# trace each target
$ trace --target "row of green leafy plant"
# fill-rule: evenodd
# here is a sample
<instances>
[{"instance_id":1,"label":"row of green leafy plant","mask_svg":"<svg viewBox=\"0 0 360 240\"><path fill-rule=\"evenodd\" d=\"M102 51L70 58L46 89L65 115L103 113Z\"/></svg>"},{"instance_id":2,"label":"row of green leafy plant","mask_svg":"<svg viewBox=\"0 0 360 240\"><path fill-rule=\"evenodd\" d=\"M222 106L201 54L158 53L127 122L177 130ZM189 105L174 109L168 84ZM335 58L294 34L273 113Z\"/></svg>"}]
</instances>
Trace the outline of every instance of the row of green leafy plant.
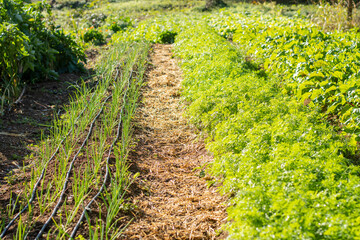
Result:
<instances>
[{"instance_id":1,"label":"row of green leafy plant","mask_svg":"<svg viewBox=\"0 0 360 240\"><path fill-rule=\"evenodd\" d=\"M193 14L178 13L176 14L166 14L155 17L150 18L140 22L136 26L127 28L126 31L117 33L112 36L112 42L125 41L145 41L153 43L174 43L175 37L179 32L189 27L194 20L199 18L198 14L193 13Z\"/></svg>"},{"instance_id":2,"label":"row of green leafy plant","mask_svg":"<svg viewBox=\"0 0 360 240\"><path fill-rule=\"evenodd\" d=\"M97 73L92 84L78 86L78 91L62 116L54 121L50 136L33 148L36 154L28 156L34 163L32 167L31 179L24 183L24 190L13 202L7 211L7 216L2 216L1 232L12 217L29 202L36 182L45 168L45 173L36 192L35 199L28 209L28 213L19 218L15 232L11 233L15 239L34 239L39 229L35 224L39 224L40 220L48 218L63 191L65 182L69 179L69 185L59 209L51 221L52 225L43 235L48 239L62 239L69 238L77 221L91 199L101 187L105 186L104 190L86 212L85 217L86 224L79 227L87 226L76 239L118 239L124 226L120 224L122 210L131 208L124 201L124 195L132 177L127 170L127 165L126 161L131 137L131 122L138 102L139 90L142 84L149 44L125 42L116 44L103 54L97 66ZM115 140L118 131L120 131L119 140L111 151L111 145ZM72 160L76 167L69 170ZM48 161L55 152L55 158L49 163ZM110 177L105 181L107 169ZM67 177L67 171L71 172L70 178ZM92 210L98 214L93 215Z\"/></svg>"},{"instance_id":3,"label":"row of green leafy plant","mask_svg":"<svg viewBox=\"0 0 360 240\"><path fill-rule=\"evenodd\" d=\"M243 51L243 45L238 47L216 33L212 28L195 21L192 27L178 34L175 43L175 54L182 59L181 65L184 73L183 88L183 95L189 104L187 113L190 120L209 134L207 147L214 155L215 160L210 171L223 180L222 191L230 197L230 206L228 210L228 222L225 227L229 234L228 239L358 239L360 235L360 184L360 169L354 156L357 146L354 135L340 134L321 116L322 106L317 104L311 107L298 100L289 90L288 83L284 83L284 78L262 69L260 65L249 60ZM252 32L252 27L238 30L237 39L241 38L240 31ZM254 33L242 37L255 38ZM281 40L282 32L277 29ZM267 47L266 39L262 44ZM278 62L274 59L270 65ZM271 21L268 28L273 26Z\"/></svg>"},{"instance_id":4,"label":"row of green leafy plant","mask_svg":"<svg viewBox=\"0 0 360 240\"><path fill-rule=\"evenodd\" d=\"M360 58L360 37L356 31L340 32L326 32L321 30L316 26L302 20L283 17L276 17L269 15L261 16L255 13L239 14L234 14L227 12L220 12L209 17L207 22L223 36L227 38L231 37L233 41L242 47L246 56L258 64L269 74L274 74L282 79L284 91L296 95L299 100L307 103L311 106L315 105L320 106L329 117L336 120L339 130L358 135L360 134L360 100L359 96Z\"/></svg>"},{"instance_id":5,"label":"row of green leafy plant","mask_svg":"<svg viewBox=\"0 0 360 240\"><path fill-rule=\"evenodd\" d=\"M57 78L58 73L69 72L82 69L81 61L85 61L85 56L82 50L69 35L64 34L64 32L56 28L49 22L45 18L44 11L50 13L49 5L42 2L32 4L19 0L1 0L0 3L0 91L1 94L0 99L1 104L0 112L4 111L4 106L12 101L19 93L24 84L28 82L33 83L37 81Z\"/></svg>"}]
</instances>

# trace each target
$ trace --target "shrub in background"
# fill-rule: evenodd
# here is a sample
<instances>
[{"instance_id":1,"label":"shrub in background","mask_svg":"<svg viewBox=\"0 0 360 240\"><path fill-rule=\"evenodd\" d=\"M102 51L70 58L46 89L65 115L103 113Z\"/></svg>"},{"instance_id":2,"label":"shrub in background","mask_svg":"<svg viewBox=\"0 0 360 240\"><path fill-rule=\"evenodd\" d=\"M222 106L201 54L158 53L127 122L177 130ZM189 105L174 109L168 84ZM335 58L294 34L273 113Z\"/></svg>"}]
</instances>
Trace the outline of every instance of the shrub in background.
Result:
<instances>
[{"instance_id":1,"label":"shrub in background","mask_svg":"<svg viewBox=\"0 0 360 240\"><path fill-rule=\"evenodd\" d=\"M115 33L117 32L126 30L129 27L133 25L133 24L130 18L128 17L123 17L117 20L118 21L113 21L111 25L110 26L110 30L111 30Z\"/></svg>"},{"instance_id":2,"label":"shrub in background","mask_svg":"<svg viewBox=\"0 0 360 240\"><path fill-rule=\"evenodd\" d=\"M89 29L83 36L83 38L84 42L88 43L91 42L96 45L100 45L105 43L105 41L104 37L101 32L95 29Z\"/></svg>"},{"instance_id":3,"label":"shrub in background","mask_svg":"<svg viewBox=\"0 0 360 240\"><path fill-rule=\"evenodd\" d=\"M174 43L175 39L175 37L177 34L177 32L173 31L167 31L169 30L165 31L161 33L160 34L159 39L160 37L160 42L163 43L167 43L169 44Z\"/></svg>"}]
</instances>

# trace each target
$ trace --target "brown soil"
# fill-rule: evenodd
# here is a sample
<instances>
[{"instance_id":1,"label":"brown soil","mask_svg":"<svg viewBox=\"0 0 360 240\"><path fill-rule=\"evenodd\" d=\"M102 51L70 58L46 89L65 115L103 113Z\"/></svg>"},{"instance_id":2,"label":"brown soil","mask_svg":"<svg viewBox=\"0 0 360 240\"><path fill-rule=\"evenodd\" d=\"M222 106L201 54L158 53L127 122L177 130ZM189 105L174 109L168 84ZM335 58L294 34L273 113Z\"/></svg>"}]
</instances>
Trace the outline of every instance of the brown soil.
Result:
<instances>
[{"instance_id":1,"label":"brown soil","mask_svg":"<svg viewBox=\"0 0 360 240\"><path fill-rule=\"evenodd\" d=\"M225 234L220 232L220 227L226 219L226 213L224 203L225 199L217 191L216 186L208 187L207 178L202 169L206 164L212 161L212 157L205 150L203 141L199 138L195 129L189 125L183 117L183 106L179 97L181 77L181 72L171 52L171 45L154 45L150 58L150 68L147 73L147 84L143 89L142 95L143 99L142 103L138 110L136 121L135 138L137 142L129 157L132 172L140 172L140 175L130 190L130 201L136 206L132 211L133 221L124 232L121 239L223 239Z\"/></svg>"},{"instance_id":2,"label":"brown soil","mask_svg":"<svg viewBox=\"0 0 360 240\"><path fill-rule=\"evenodd\" d=\"M45 137L49 132L49 126L56 115L61 114L63 106L69 102L71 94L76 90L72 86L80 82L80 77L85 74L76 74L69 73L60 75L58 81L42 82L28 86L25 90L23 95L16 105L11 106L10 111L5 112L3 116L0 116L0 183L3 187L7 181L6 179L12 171L18 171L22 166L30 164L24 157L31 153L28 145L37 143L41 138L42 133ZM88 62L85 67L91 73L98 56L98 51L95 49L91 49L86 52Z\"/></svg>"},{"instance_id":3,"label":"brown soil","mask_svg":"<svg viewBox=\"0 0 360 240\"><path fill-rule=\"evenodd\" d=\"M2 220L6 219L5 222L8 222L6 210L10 202L14 202L24 189L23 183L28 181L30 177L30 168L26 167L32 165L33 158L26 157L32 153L36 153L32 151L31 144L37 144L43 138L44 140L49 133L49 126L56 115L62 114L62 106L67 104L74 89L71 85L75 85L80 81L80 76L75 74L63 74L58 81L45 82L27 87L20 101L0 118L0 200L0 225ZM15 213L20 209L16 209Z\"/></svg>"},{"instance_id":4,"label":"brown soil","mask_svg":"<svg viewBox=\"0 0 360 240\"><path fill-rule=\"evenodd\" d=\"M27 86L22 97L19 99L18 103L14 105L2 116L0 116L0 224L6 223L10 220L7 213L7 208L20 196L24 189L24 182L28 182L30 178L32 166L36 160L37 145L41 139L46 139L50 132L50 126L55 116L60 116L63 112L63 106L69 103L75 90L74 86L81 85L82 79L87 79L93 72L94 67L99 55L97 49L91 49L86 51L87 58L88 62L85 66L87 73L71 73L61 74L57 81L52 81L42 82ZM46 186L53 171L54 160L49 166L44 181ZM5 239L11 239L17 224L14 224L10 229ZM46 216L36 218L35 227L42 224L41 220L44 220ZM38 209L35 201L34 216L38 215ZM75 166L81 171L81 163L87 161L85 159ZM18 206L15 206L15 213L19 211ZM27 218L27 212L22 215ZM34 143L35 147L30 146ZM34 153L35 157L30 156Z\"/></svg>"},{"instance_id":5,"label":"brown soil","mask_svg":"<svg viewBox=\"0 0 360 240\"><path fill-rule=\"evenodd\" d=\"M23 189L23 182L28 182L30 178L30 168L23 172L20 168L15 168L6 175L8 176L4 178L4 183L0 189L0 193L4 193L0 197L0 213L4 215L0 219L5 219L6 224L10 219L7 218L6 209L10 202L14 202L17 196L21 196ZM44 213L40 213L38 203L35 199L31 216L27 211L22 215L22 219L33 222L32 230L29 233L27 239L34 239L41 228L50 215L56 203L54 201ZM55 159L49 163L46 173L43 179L44 189L49 190L54 194L54 186L49 186L52 180L52 176L56 173L57 160L55 156ZM75 205L71 190L73 182L73 176L70 177L66 192L66 209L62 205L58 212L60 213L67 210L73 209ZM89 159L85 156L81 156L76 159L74 165L73 172L76 172L77 176L81 176L85 170L85 166L89 164ZM69 158L72 159L78 150L88 131L84 131L84 136L79 137L78 141L74 146L75 150ZM4 239L13 239L16 232L17 224L14 224L7 232L7 234ZM88 198L84 202L84 206L95 195L98 189L93 186L90 186L91 190L88 194ZM29 159L23 156L21 157L25 165L29 164L32 165L32 161L36 161L36 157ZM99 144L93 139L97 139L95 137L91 136L88 141L87 147L91 148L90 145ZM35 92L29 91L29 93L25 99L35 98L38 92L34 90ZM86 227L83 227L77 232L87 237L88 233ZM102 115L95 123L95 129L101 128ZM70 84L56 82L46 84L47 88L52 84L60 84L59 88L65 87L61 85L68 85ZM66 103L71 93L70 91L68 94L63 96L62 101ZM32 151L25 146L25 144L21 143L24 150L24 154ZM70 231L75 226L76 222L75 220L68 229ZM46 99L51 99L51 96L44 97L42 102L45 104ZM35 143L39 141L39 139L26 139ZM55 222L59 222L59 214L54 217ZM54 224L50 224L49 228L55 229ZM109 146L113 139L107 139ZM77 220L82 212L79 212L75 219ZM50 239L55 239L55 236L50 235ZM36 115L36 111L31 111L32 114ZM75 81L78 77L73 75ZM36 147L34 147L34 152L36 155ZM47 230L43 238L44 240L47 233ZM19 211L17 206L15 212ZM20 132L20 127L16 129ZM7 124L11 124L9 120ZM6 146L9 148L12 146ZM8 165L9 168L12 165ZM98 216L97 214L94 219ZM98 176L99 178L103 176Z\"/></svg>"},{"instance_id":6,"label":"brown soil","mask_svg":"<svg viewBox=\"0 0 360 240\"><path fill-rule=\"evenodd\" d=\"M70 95L75 88L69 87L74 84L79 80L79 76L74 74L62 74L59 81L55 81L37 84L33 86L27 87L23 96L17 105L12 107L11 111L4 114L0 119L0 183L2 187L6 182L5 178L9 177L9 173L14 170L18 169L29 163L24 160L26 155L31 152L27 146L33 144L40 140L42 132L46 135L49 131L48 127L55 115L61 112L62 106L68 102Z\"/></svg>"}]
</instances>

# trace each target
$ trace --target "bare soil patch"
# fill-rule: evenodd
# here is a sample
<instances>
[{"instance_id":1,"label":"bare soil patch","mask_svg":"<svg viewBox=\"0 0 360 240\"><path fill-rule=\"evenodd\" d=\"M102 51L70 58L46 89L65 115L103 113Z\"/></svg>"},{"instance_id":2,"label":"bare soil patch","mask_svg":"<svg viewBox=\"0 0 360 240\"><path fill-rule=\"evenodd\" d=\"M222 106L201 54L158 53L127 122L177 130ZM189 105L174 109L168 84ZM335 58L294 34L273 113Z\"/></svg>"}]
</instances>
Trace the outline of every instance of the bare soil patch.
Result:
<instances>
[{"instance_id":1,"label":"bare soil patch","mask_svg":"<svg viewBox=\"0 0 360 240\"><path fill-rule=\"evenodd\" d=\"M171 45L153 45L153 50L150 56L150 66L147 72L147 85L143 88L142 99L135 121L136 127L134 137L137 141L134 148L129 157L132 172L141 172L139 176L131 188L129 195L132 206L136 206L125 219L135 218L124 232L121 239L223 239L225 234L220 232L220 227L226 219L226 212L224 204L225 198L218 193L216 187L208 187L207 177L201 167L213 160L206 150L203 141L199 138L196 130L187 123L183 116L184 106L181 102L179 97L181 78L181 72L177 64L176 59L172 58Z\"/></svg>"}]
</instances>

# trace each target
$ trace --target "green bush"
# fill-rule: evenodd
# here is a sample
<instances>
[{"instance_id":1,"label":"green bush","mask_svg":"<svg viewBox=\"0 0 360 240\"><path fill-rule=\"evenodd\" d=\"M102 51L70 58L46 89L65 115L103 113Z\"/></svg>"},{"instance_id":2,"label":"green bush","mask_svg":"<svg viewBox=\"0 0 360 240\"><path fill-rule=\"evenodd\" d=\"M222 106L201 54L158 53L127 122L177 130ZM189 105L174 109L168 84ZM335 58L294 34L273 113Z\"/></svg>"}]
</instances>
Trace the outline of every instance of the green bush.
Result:
<instances>
[{"instance_id":1,"label":"green bush","mask_svg":"<svg viewBox=\"0 0 360 240\"><path fill-rule=\"evenodd\" d=\"M83 36L83 39L85 43L91 42L96 45L101 45L105 43L105 41L104 37L101 32L95 29L89 29L88 32L87 30Z\"/></svg>"},{"instance_id":2,"label":"green bush","mask_svg":"<svg viewBox=\"0 0 360 240\"><path fill-rule=\"evenodd\" d=\"M161 33L160 33L159 37L160 39L160 43L166 43L171 44L175 42L175 36L179 33L172 31L167 31L169 30L165 31Z\"/></svg>"},{"instance_id":3,"label":"green bush","mask_svg":"<svg viewBox=\"0 0 360 240\"><path fill-rule=\"evenodd\" d=\"M176 55L182 59L182 68L184 73L183 94L189 102L188 115L190 120L209 133L209 141L207 148L214 153L215 161L212 167L212 173L223 179L222 191L231 197L228 212L229 220L226 228L229 234L229 239L358 239L360 235L360 167L354 164L353 160L345 157L353 155L357 147L356 137L337 133L322 117L320 108L306 106L285 90L283 80L270 73L266 73L258 66L250 64L243 54L242 49L238 49L204 25L180 33L176 39Z\"/></svg>"},{"instance_id":4,"label":"green bush","mask_svg":"<svg viewBox=\"0 0 360 240\"><path fill-rule=\"evenodd\" d=\"M140 22L135 28L129 26L125 31L116 33L112 37L112 42L131 41L147 41L155 43L172 43L177 33L191 26L192 21L198 17L195 15L173 14L171 15L167 15L150 18Z\"/></svg>"},{"instance_id":5,"label":"green bush","mask_svg":"<svg viewBox=\"0 0 360 240\"><path fill-rule=\"evenodd\" d=\"M57 78L58 73L69 71L82 70L83 67L80 61L85 61L85 56L82 50L69 35L64 34L62 31L54 28L51 22L46 25L43 11L47 11L51 14L49 5L42 3L28 4L20 0L0 0L0 51L1 55L0 62L1 78L0 87L2 95L1 100L3 106L5 102L10 102L18 90L19 86L27 82L33 83L38 81ZM10 94L10 88L12 93Z\"/></svg>"},{"instance_id":6,"label":"green bush","mask_svg":"<svg viewBox=\"0 0 360 240\"><path fill-rule=\"evenodd\" d=\"M115 33L120 31L124 29L126 29L122 27L122 26L115 22L113 22L110 26L110 30L111 30Z\"/></svg>"},{"instance_id":7,"label":"green bush","mask_svg":"<svg viewBox=\"0 0 360 240\"><path fill-rule=\"evenodd\" d=\"M115 33L117 32L126 30L128 27L132 26L132 22L130 18L128 17L124 17L119 19L118 20L117 18L115 22L114 20L110 26L110 30L111 30Z\"/></svg>"}]
</instances>

